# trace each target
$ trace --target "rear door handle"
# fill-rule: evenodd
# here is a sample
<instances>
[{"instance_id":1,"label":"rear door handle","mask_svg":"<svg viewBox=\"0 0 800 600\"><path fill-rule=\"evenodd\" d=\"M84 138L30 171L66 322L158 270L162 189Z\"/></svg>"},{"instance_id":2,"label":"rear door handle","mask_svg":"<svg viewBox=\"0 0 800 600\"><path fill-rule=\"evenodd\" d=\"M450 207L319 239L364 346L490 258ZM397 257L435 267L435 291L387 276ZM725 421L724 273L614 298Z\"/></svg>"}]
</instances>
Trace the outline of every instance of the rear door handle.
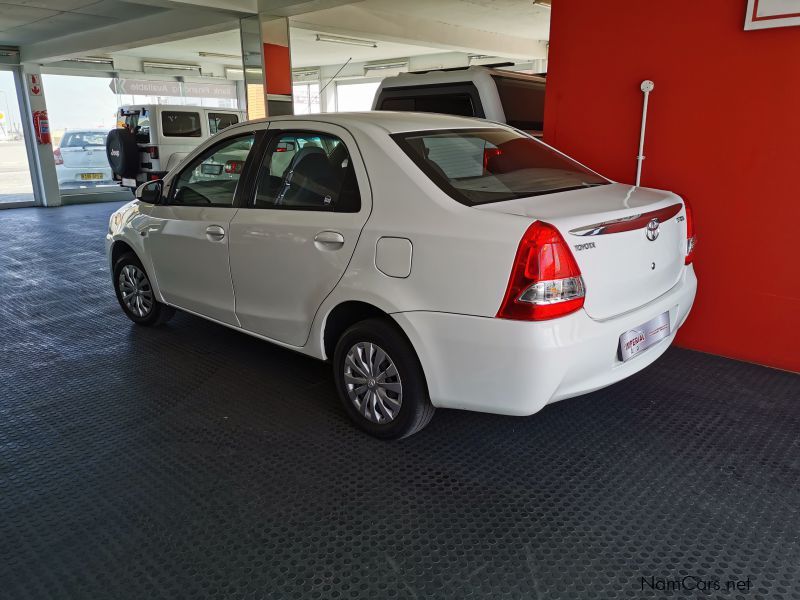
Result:
<instances>
[{"instance_id":1,"label":"rear door handle","mask_svg":"<svg viewBox=\"0 0 800 600\"><path fill-rule=\"evenodd\" d=\"M224 228L218 225L211 225L206 228L206 236L212 241L219 241L225 238L225 232Z\"/></svg>"},{"instance_id":2,"label":"rear door handle","mask_svg":"<svg viewBox=\"0 0 800 600\"><path fill-rule=\"evenodd\" d=\"M345 242L345 238L341 233L333 231L322 231L317 234L314 239L315 245L316 246L321 249L337 249L342 247Z\"/></svg>"}]
</instances>

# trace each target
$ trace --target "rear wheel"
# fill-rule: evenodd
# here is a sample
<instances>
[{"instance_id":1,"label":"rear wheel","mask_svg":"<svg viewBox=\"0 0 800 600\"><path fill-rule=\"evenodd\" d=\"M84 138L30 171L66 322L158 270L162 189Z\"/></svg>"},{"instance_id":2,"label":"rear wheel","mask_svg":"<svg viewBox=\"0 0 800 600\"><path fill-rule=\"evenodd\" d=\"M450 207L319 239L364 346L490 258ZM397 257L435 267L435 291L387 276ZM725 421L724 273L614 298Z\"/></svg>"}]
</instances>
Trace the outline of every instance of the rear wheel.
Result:
<instances>
[{"instance_id":1,"label":"rear wheel","mask_svg":"<svg viewBox=\"0 0 800 600\"><path fill-rule=\"evenodd\" d=\"M395 325L384 319L370 319L358 323L349 328L338 341L334 355L334 373L338 392L347 413L358 426L372 435L383 439L395 439L412 435L427 425L435 411L429 399L425 378L418 358L412 346Z\"/></svg>"},{"instance_id":2,"label":"rear wheel","mask_svg":"<svg viewBox=\"0 0 800 600\"><path fill-rule=\"evenodd\" d=\"M174 308L159 302L156 298L148 276L143 266L137 257L132 253L126 253L117 260L114 267L114 284L116 295L120 305L127 316L135 323L148 326L161 324L169 320L174 314Z\"/></svg>"}]
</instances>

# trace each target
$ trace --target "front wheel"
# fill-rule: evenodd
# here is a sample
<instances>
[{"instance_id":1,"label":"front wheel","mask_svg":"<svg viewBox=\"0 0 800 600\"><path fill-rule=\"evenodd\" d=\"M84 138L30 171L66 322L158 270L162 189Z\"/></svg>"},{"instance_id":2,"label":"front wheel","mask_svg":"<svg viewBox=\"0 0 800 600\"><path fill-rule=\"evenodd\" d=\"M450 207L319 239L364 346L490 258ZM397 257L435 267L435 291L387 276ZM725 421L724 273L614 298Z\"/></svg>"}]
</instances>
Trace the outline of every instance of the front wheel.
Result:
<instances>
[{"instance_id":1,"label":"front wheel","mask_svg":"<svg viewBox=\"0 0 800 600\"><path fill-rule=\"evenodd\" d=\"M334 374L338 393L348 415L359 427L374 436L386 439L396 439L412 435L426 426L433 416L435 410L430 401L423 371L416 353L409 342L393 323L383 319L370 319L358 323L349 328L338 341L334 354Z\"/></svg>"},{"instance_id":2,"label":"front wheel","mask_svg":"<svg viewBox=\"0 0 800 600\"><path fill-rule=\"evenodd\" d=\"M147 326L160 324L169 320L174 314L173 308L156 300L149 278L143 266L134 253L126 253L118 259L114 266L114 287L118 301L126 315L135 323Z\"/></svg>"}]
</instances>

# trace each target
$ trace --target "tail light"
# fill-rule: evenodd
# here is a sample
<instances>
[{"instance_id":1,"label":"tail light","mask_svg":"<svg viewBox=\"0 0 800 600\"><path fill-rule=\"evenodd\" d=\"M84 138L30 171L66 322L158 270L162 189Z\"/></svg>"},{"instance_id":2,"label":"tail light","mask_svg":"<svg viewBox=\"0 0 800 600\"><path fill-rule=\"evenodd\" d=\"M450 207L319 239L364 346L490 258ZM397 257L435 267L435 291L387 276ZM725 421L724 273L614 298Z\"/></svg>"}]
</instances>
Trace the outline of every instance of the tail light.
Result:
<instances>
[{"instance_id":1,"label":"tail light","mask_svg":"<svg viewBox=\"0 0 800 600\"><path fill-rule=\"evenodd\" d=\"M146 148L146 150L151 159L158 159L159 157L159 150L157 146L151 146Z\"/></svg>"},{"instance_id":2,"label":"tail light","mask_svg":"<svg viewBox=\"0 0 800 600\"><path fill-rule=\"evenodd\" d=\"M500 148L495 148L485 147L483 153L483 168L484 172L488 171L491 159L499 156L503 153Z\"/></svg>"},{"instance_id":3,"label":"tail light","mask_svg":"<svg viewBox=\"0 0 800 600\"><path fill-rule=\"evenodd\" d=\"M498 318L521 320L547 320L563 316L579 310L584 304L585 292L580 270L567 244L557 229L548 223L537 221L527 229L518 247L505 296L497 314Z\"/></svg>"},{"instance_id":4,"label":"tail light","mask_svg":"<svg viewBox=\"0 0 800 600\"><path fill-rule=\"evenodd\" d=\"M236 160L230 160L225 163L224 170L225 174L241 174L244 166L244 161Z\"/></svg>"},{"instance_id":5,"label":"tail light","mask_svg":"<svg viewBox=\"0 0 800 600\"><path fill-rule=\"evenodd\" d=\"M64 163L63 157L60 148L56 148L53 152L54 156L54 160L56 165L63 165Z\"/></svg>"},{"instance_id":6,"label":"tail light","mask_svg":"<svg viewBox=\"0 0 800 600\"><path fill-rule=\"evenodd\" d=\"M694 252L696 246L697 240L695 232L694 223L693 212L688 201L684 199L684 203L686 211L687 242L687 246L685 260L685 264L688 265L693 262Z\"/></svg>"}]
</instances>

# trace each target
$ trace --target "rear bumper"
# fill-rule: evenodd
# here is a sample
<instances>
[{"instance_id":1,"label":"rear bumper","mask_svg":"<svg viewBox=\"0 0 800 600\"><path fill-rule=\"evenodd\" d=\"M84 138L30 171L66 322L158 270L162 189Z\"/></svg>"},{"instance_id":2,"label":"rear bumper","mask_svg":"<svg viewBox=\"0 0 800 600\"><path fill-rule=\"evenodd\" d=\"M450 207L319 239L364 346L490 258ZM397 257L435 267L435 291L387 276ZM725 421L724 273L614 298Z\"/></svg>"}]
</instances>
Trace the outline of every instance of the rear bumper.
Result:
<instances>
[{"instance_id":1,"label":"rear bumper","mask_svg":"<svg viewBox=\"0 0 800 600\"><path fill-rule=\"evenodd\" d=\"M70 167L62 165L56 165L56 171L58 183L60 188L71 187L91 187L99 185L109 185L114 183L113 175L110 167L92 167L88 166L80 167ZM101 179L82 179L82 175L90 175L101 174Z\"/></svg>"},{"instance_id":2,"label":"rear bumper","mask_svg":"<svg viewBox=\"0 0 800 600\"><path fill-rule=\"evenodd\" d=\"M605 387L632 375L655 361L669 346L688 315L695 297L697 282L693 268L688 266L678 284L665 294L649 303L625 314L603 321L594 321L582 310L563 318L540 322L525 322L433 312L398 313L393 316L409 337L418 354L425 373L432 402L435 406L511 415L530 415L540 410L548 403L590 392ZM619 335L668 310L670 317L670 336L625 363L618 358Z\"/></svg>"}]
</instances>

